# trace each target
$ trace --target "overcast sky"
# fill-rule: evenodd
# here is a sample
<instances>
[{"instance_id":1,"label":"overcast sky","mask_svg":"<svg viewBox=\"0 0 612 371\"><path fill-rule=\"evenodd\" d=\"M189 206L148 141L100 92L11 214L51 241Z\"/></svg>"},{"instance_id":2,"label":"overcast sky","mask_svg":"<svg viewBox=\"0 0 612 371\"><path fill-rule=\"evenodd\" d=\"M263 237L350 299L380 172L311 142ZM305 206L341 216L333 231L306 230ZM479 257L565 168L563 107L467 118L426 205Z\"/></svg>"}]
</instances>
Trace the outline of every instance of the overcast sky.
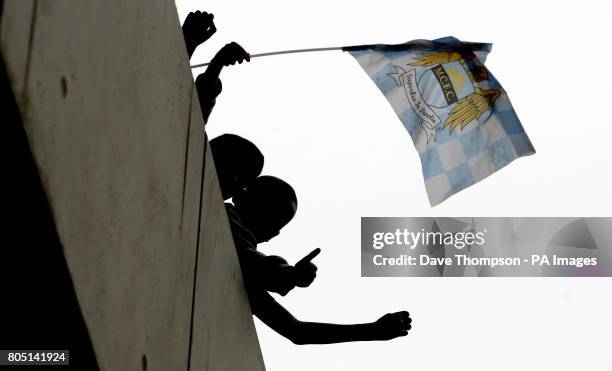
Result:
<instances>
[{"instance_id":1,"label":"overcast sky","mask_svg":"<svg viewBox=\"0 0 612 371\"><path fill-rule=\"evenodd\" d=\"M386 312L410 310L414 328L408 336L390 341L317 346L296 346L255 320L267 370L518 370L609 370L612 358L609 348L612 279L486 278L360 278L360 216L609 216L612 207L610 164L612 158L610 105L612 78L607 66L612 56L609 45L611 7L607 1L536 2L452 1L421 2L243 1L212 1L176 0L181 22L192 9L213 12L218 32L194 53L192 64L208 61L223 44L236 40L252 54L287 49L378 43L399 43L418 38L431 39L451 35L463 40L494 43L486 64L504 87L537 151L535 156L518 159L506 168L432 208L427 200L419 159L410 137L383 96L351 55L338 51L258 58L248 64L226 68L222 73L223 91L206 127L210 138L229 131L250 139L265 153L264 173L283 178L295 187L299 201L297 217L271 242L260 247L263 252L282 255L293 263L317 246L323 251L315 260L320 273L310 289L297 289L279 301L301 320L345 323L373 321Z\"/></svg>"}]
</instances>

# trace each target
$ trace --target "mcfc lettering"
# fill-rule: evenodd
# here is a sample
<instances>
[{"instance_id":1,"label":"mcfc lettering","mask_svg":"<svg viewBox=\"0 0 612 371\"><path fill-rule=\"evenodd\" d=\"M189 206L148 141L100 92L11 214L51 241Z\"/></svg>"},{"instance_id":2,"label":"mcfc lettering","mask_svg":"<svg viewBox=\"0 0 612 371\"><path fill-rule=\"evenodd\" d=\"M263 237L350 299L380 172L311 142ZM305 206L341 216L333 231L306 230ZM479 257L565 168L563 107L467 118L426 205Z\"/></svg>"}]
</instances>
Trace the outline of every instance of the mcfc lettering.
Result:
<instances>
[{"instance_id":1,"label":"mcfc lettering","mask_svg":"<svg viewBox=\"0 0 612 371\"><path fill-rule=\"evenodd\" d=\"M442 66L443 65L439 65L432 68L431 70L438 81L442 90L447 103L449 105L453 104L457 102L457 95L451 83L451 81L448 75Z\"/></svg>"}]
</instances>

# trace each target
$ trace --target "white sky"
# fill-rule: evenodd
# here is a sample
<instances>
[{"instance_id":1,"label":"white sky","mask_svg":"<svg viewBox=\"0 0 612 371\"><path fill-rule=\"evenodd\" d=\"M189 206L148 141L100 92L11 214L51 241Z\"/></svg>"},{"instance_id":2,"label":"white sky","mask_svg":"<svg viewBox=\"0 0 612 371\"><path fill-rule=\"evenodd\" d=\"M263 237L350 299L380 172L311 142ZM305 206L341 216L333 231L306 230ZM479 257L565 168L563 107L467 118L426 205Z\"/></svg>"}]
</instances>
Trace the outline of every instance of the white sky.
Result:
<instances>
[{"instance_id":1,"label":"white sky","mask_svg":"<svg viewBox=\"0 0 612 371\"><path fill-rule=\"evenodd\" d=\"M388 342L368 342L319 346L296 346L255 320L267 370L539 370L609 370L612 358L609 348L612 279L498 278L360 278L360 216L607 216L612 209L610 162L612 158L611 79L609 68L611 3L604 1L509 2L439 0L435 2L329 1L212 1L176 0L181 22L192 9L214 12L218 32L195 53L191 63L207 62L222 45L235 40L252 53L289 49L375 43L398 43L418 38L430 39L451 35L466 41L492 42L494 46L486 64L504 86L538 154L517 160L497 173L432 208L427 201L418 155L408 134L381 93L351 56L341 51L257 58L249 64L226 68L222 75L224 87L206 129L211 138L226 132L239 134L255 142L265 155L264 173L281 177L295 187L299 201L298 215L276 239L260 247L264 253L279 254L294 262L317 246L324 251L314 260L320 272L310 289L299 289L278 300L302 320L345 323L373 321L384 313L405 309L411 312L414 328L408 336Z\"/></svg>"}]
</instances>

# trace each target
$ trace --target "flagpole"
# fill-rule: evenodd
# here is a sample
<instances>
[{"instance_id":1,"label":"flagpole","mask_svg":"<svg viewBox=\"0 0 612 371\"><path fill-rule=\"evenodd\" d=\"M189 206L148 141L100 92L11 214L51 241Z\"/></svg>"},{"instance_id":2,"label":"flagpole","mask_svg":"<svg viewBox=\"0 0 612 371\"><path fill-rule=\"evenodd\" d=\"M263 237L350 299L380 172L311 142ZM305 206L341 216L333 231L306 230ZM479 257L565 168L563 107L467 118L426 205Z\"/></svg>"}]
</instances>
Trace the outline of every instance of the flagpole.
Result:
<instances>
[{"instance_id":1,"label":"flagpole","mask_svg":"<svg viewBox=\"0 0 612 371\"><path fill-rule=\"evenodd\" d=\"M317 48L299 49L289 50L270 52L255 54L250 55L250 58L262 57L267 56L287 54L298 53L313 52L328 51L337 50L341 50L346 47L325 47L323 48ZM208 66L210 62L204 63L192 65L191 66L192 69Z\"/></svg>"}]
</instances>

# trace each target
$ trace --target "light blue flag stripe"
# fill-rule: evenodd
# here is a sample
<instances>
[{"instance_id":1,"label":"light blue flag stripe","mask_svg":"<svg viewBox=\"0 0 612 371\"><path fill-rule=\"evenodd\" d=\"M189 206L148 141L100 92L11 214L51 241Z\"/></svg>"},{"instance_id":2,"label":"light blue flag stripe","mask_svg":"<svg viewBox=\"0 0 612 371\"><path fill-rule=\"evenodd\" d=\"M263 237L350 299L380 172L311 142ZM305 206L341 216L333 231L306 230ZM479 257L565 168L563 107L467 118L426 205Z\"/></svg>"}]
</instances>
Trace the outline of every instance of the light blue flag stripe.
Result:
<instances>
[{"instance_id":1,"label":"light blue flag stripe","mask_svg":"<svg viewBox=\"0 0 612 371\"><path fill-rule=\"evenodd\" d=\"M517 158L536 153L517 116L504 89L490 72L484 66L484 61L491 48L492 44L462 42L452 36L431 41L417 40L397 45L368 45L345 48L361 65L388 100L411 137L420 156L427 193L432 207L454 194L472 185L504 167Z\"/></svg>"}]
</instances>

